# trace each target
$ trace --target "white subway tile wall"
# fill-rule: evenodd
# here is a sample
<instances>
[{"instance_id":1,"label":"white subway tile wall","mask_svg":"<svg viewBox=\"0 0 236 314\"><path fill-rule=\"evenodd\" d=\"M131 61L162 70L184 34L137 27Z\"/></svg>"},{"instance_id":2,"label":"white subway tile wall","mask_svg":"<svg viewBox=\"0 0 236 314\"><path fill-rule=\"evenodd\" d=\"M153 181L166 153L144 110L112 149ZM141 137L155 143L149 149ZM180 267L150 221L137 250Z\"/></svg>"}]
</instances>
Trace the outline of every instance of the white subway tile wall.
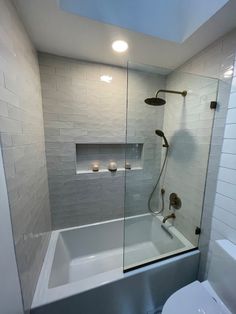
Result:
<instances>
[{"instance_id":1,"label":"white subway tile wall","mask_svg":"<svg viewBox=\"0 0 236 314\"><path fill-rule=\"evenodd\" d=\"M228 110L227 115L221 157L217 181L217 191L215 199L215 203L213 212L212 229L212 240L225 238L235 243L236 243L236 148L236 124L235 109L231 109L236 106L235 91L235 86L232 84ZM210 254L215 254L211 249L213 245L211 242L210 249ZM234 76L236 75L236 71L234 69ZM235 82L235 76L232 81ZM236 44L235 49L236 51Z\"/></svg>"},{"instance_id":2,"label":"white subway tile wall","mask_svg":"<svg viewBox=\"0 0 236 314\"><path fill-rule=\"evenodd\" d=\"M202 230L199 246L201 251L201 257L199 273L199 279L202 280L207 277L210 262L212 242L217 238L221 238L232 233L234 229L219 219L219 211L216 218L213 208L216 196L216 205L221 192L224 199L220 198L221 204L224 203L223 209L232 210L234 195L235 195L234 184L227 182L234 179L234 175L231 173L226 182L217 181L219 166L227 163L227 168L235 168L233 159L236 152L235 128L232 122L234 119L234 114L227 114L228 108L234 108L236 96L234 86L231 91L232 77L227 77L225 74L226 71L234 67L236 46L236 31L234 30L221 38L194 57L181 67L181 70L196 74L208 76L220 79L219 84L218 96L217 101L218 103L215 115L208 170L205 195L202 222L201 226ZM226 135L230 137L224 139L224 131L227 115ZM226 175L226 172L221 172L221 176Z\"/></svg>"},{"instance_id":3,"label":"white subway tile wall","mask_svg":"<svg viewBox=\"0 0 236 314\"><path fill-rule=\"evenodd\" d=\"M2 0L0 4L0 117L0 134L10 207L17 262L23 295L25 311L29 311L37 281L48 244L49 233L51 229L48 187L45 153L41 90L38 63L36 53L10 1Z\"/></svg>"},{"instance_id":4,"label":"white subway tile wall","mask_svg":"<svg viewBox=\"0 0 236 314\"><path fill-rule=\"evenodd\" d=\"M180 232L185 235L187 239L197 246L199 235L195 234L195 229L201 225L202 206L203 202L206 176L214 115L214 110L210 109L210 101L216 101L218 84L218 80L214 78L203 77L198 75L175 71L167 77L167 89L183 91L187 89L188 93L185 99L181 96L177 95L166 95L166 101L164 119L164 131L170 143L170 149L164 184L166 191L166 206L165 215L169 215L169 195L174 192L182 199L182 206L180 210L176 211L176 218L173 223Z\"/></svg>"}]
</instances>

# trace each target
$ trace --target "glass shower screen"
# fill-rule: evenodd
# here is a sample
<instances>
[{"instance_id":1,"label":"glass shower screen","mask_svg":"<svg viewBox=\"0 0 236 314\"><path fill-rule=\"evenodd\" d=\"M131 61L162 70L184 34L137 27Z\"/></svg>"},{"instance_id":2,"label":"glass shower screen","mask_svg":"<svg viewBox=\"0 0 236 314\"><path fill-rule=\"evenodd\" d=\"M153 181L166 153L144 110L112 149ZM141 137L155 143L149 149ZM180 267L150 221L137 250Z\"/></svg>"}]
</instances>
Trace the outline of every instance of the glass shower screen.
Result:
<instances>
[{"instance_id":1,"label":"glass shower screen","mask_svg":"<svg viewBox=\"0 0 236 314\"><path fill-rule=\"evenodd\" d=\"M164 70L142 67L141 71L139 66L129 63L128 72L127 124L126 139L127 147L126 151L125 192L124 271L197 248L201 221L208 160L215 109L211 109L217 100L218 80L178 71L169 72ZM158 94L159 101L152 99L149 105L145 98L155 98L157 90L161 90ZM177 93L171 93L167 91L176 91ZM179 93L184 91L188 92L184 94Z\"/></svg>"}]
</instances>

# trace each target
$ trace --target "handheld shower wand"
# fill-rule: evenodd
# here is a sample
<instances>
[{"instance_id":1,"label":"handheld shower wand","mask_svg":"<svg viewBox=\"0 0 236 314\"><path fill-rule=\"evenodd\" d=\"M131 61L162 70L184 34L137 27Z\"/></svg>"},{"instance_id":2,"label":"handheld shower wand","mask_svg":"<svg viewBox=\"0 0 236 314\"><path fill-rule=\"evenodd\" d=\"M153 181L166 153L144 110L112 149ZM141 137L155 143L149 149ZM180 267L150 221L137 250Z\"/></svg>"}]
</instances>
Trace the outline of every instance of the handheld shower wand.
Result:
<instances>
[{"instance_id":1,"label":"handheld shower wand","mask_svg":"<svg viewBox=\"0 0 236 314\"><path fill-rule=\"evenodd\" d=\"M164 188L161 188L161 194L162 204L161 209L155 210L152 209L151 205L151 201L156 189L158 186L164 170L167 160L169 148L169 144L164 134L164 132L158 129L156 131L155 129L155 134L163 138L164 142L163 147L167 148L166 149L164 160L162 165L160 173L158 177L155 185L149 197L148 202L148 208L151 213L151 214L156 215L161 213L164 209L164 196L165 192Z\"/></svg>"},{"instance_id":2,"label":"handheld shower wand","mask_svg":"<svg viewBox=\"0 0 236 314\"><path fill-rule=\"evenodd\" d=\"M156 130L155 131L156 135L157 135L163 138L164 142L164 143L163 147L167 147L165 148L169 147L169 144L164 134L164 132L158 129Z\"/></svg>"}]
</instances>

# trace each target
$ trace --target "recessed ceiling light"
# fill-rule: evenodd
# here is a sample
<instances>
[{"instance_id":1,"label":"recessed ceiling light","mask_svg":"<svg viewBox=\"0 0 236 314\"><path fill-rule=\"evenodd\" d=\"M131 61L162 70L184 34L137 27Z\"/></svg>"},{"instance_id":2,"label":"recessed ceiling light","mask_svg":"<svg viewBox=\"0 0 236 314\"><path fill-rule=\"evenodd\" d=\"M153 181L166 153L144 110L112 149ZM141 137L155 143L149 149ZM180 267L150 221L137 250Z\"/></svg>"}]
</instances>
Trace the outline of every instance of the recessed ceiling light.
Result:
<instances>
[{"instance_id":1,"label":"recessed ceiling light","mask_svg":"<svg viewBox=\"0 0 236 314\"><path fill-rule=\"evenodd\" d=\"M121 53L126 51L128 48L128 43L122 40L119 40L115 41L112 43L112 47L114 51Z\"/></svg>"},{"instance_id":2,"label":"recessed ceiling light","mask_svg":"<svg viewBox=\"0 0 236 314\"><path fill-rule=\"evenodd\" d=\"M111 83L112 80L112 76L106 75L102 75L100 78L100 80L107 83Z\"/></svg>"}]
</instances>

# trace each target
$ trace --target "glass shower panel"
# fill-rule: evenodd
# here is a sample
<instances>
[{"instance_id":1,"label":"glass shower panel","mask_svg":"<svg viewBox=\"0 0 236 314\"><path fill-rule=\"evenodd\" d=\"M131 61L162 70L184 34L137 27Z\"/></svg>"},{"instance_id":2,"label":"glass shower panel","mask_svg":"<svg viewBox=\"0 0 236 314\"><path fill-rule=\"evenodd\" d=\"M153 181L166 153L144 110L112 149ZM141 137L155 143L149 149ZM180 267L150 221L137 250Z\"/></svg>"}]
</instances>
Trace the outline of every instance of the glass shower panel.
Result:
<instances>
[{"instance_id":1,"label":"glass shower panel","mask_svg":"<svg viewBox=\"0 0 236 314\"><path fill-rule=\"evenodd\" d=\"M210 109L215 103L217 98L218 80L178 71L168 72L162 69L141 68L133 64L129 64L128 71L127 118L126 143L133 146L127 145L126 156L125 189L124 258L124 270L126 271L135 267L197 248L199 236L208 161L214 117L214 109ZM161 100L156 101L155 97L157 90L161 90L157 95Z\"/></svg>"}]
</instances>

